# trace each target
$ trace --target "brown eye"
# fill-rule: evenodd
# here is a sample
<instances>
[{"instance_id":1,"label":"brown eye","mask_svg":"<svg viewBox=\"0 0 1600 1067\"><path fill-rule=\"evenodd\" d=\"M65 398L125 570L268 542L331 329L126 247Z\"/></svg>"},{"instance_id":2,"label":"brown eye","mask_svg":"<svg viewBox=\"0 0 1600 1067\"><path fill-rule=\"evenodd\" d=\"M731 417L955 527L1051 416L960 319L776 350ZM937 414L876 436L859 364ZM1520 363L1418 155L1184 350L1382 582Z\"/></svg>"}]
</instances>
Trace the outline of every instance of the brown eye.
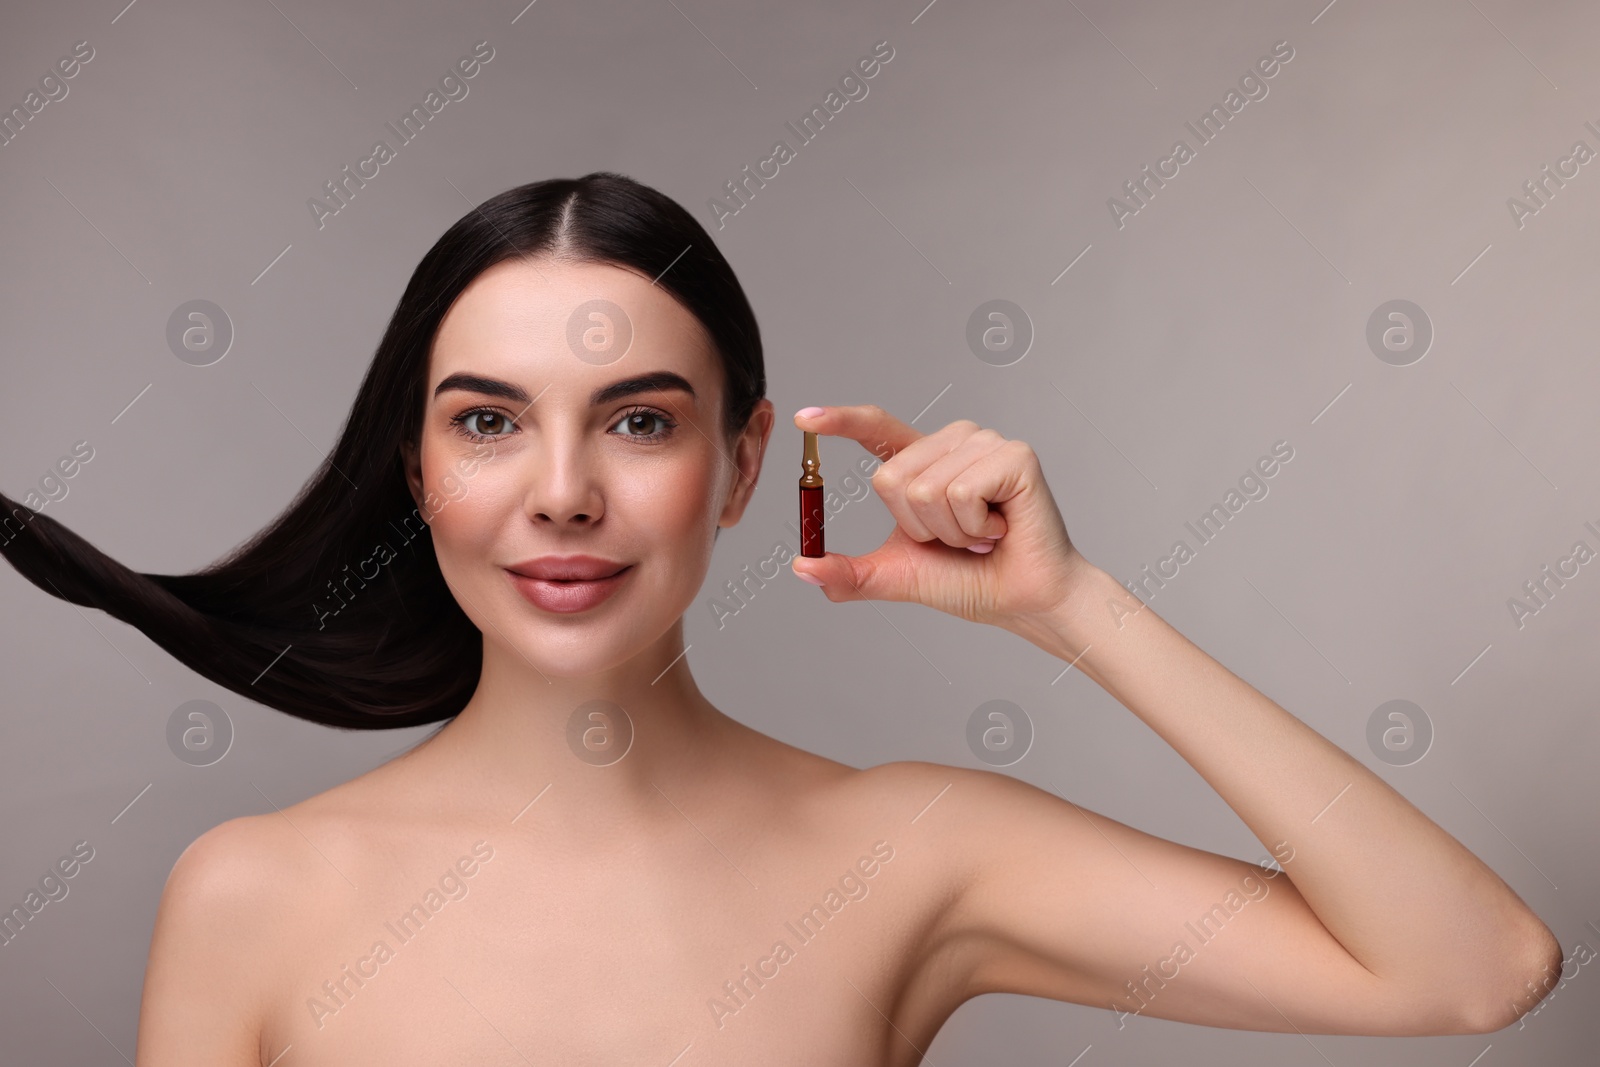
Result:
<instances>
[{"instance_id":1,"label":"brown eye","mask_svg":"<svg viewBox=\"0 0 1600 1067\"><path fill-rule=\"evenodd\" d=\"M514 430L514 425L509 418L502 413L491 409L474 409L452 417L451 422L455 425L457 433L472 440L483 440L497 436L509 436L510 430Z\"/></svg>"},{"instance_id":2,"label":"brown eye","mask_svg":"<svg viewBox=\"0 0 1600 1067\"><path fill-rule=\"evenodd\" d=\"M613 424L613 429L620 426L626 428L618 435L627 437L634 441L647 442L662 440L670 436L677 423L662 413L651 409L640 408L632 410L619 417L618 422Z\"/></svg>"}]
</instances>

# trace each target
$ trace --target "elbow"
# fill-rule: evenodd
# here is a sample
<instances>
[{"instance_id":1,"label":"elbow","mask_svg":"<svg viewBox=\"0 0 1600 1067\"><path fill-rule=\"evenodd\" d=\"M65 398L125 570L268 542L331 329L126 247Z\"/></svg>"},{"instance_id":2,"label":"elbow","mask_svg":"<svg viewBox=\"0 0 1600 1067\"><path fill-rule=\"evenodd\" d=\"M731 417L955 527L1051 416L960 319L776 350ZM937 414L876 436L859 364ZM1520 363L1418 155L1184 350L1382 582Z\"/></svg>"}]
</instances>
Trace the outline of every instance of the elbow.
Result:
<instances>
[{"instance_id":1,"label":"elbow","mask_svg":"<svg viewBox=\"0 0 1600 1067\"><path fill-rule=\"evenodd\" d=\"M1497 972L1485 992L1488 1002L1480 1002L1464 1016L1462 1033L1487 1034L1504 1029L1535 1010L1561 981L1564 959L1562 948L1557 938L1543 922L1533 917L1528 931L1518 943L1520 955Z\"/></svg>"}]
</instances>

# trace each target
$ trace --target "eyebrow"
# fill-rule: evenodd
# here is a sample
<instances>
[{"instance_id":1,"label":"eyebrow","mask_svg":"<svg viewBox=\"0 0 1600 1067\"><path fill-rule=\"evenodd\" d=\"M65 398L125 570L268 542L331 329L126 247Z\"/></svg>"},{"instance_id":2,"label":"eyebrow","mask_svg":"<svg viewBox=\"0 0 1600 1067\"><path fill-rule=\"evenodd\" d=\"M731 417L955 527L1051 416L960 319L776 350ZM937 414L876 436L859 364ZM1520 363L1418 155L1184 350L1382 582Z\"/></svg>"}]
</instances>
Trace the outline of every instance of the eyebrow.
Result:
<instances>
[{"instance_id":1,"label":"eyebrow","mask_svg":"<svg viewBox=\"0 0 1600 1067\"><path fill-rule=\"evenodd\" d=\"M697 395L691 384L682 376L673 372L661 370L618 381L594 390L589 397L590 406L604 405L619 399L641 393L672 390L683 391L692 401ZM526 391L513 383L471 373L457 372L446 377L436 387L432 396L436 399L445 392L453 390L472 392L498 397L524 405L532 403Z\"/></svg>"}]
</instances>

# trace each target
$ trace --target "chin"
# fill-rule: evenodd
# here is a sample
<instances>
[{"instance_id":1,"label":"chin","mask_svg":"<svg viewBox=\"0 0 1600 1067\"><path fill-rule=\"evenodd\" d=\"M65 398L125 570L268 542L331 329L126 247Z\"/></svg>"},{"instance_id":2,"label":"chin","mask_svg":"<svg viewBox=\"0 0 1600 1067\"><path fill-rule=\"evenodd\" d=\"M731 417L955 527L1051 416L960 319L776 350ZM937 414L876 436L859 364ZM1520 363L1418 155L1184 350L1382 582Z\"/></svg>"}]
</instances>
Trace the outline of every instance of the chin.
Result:
<instances>
[{"instance_id":1,"label":"chin","mask_svg":"<svg viewBox=\"0 0 1600 1067\"><path fill-rule=\"evenodd\" d=\"M623 667L631 660L649 651L679 617L656 619L642 619L635 610L632 614L626 610L600 617L587 613L563 616L542 616L532 623L525 617L501 624L501 633L489 632L501 644L509 642L517 663L532 664L546 677L570 679L586 677Z\"/></svg>"}]
</instances>

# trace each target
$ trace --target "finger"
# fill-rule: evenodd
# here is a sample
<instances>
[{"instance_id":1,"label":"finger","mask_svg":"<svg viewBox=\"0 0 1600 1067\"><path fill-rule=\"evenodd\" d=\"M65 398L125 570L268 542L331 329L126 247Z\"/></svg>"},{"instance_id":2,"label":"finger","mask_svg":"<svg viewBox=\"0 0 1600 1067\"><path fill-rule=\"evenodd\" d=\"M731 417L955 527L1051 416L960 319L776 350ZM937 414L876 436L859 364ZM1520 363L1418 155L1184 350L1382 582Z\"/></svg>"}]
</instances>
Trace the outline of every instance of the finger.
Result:
<instances>
[{"instance_id":1,"label":"finger","mask_svg":"<svg viewBox=\"0 0 1600 1067\"><path fill-rule=\"evenodd\" d=\"M846 437L855 440L885 463L924 435L876 405L823 407L821 414L809 417L795 416L795 424L801 429L828 436Z\"/></svg>"},{"instance_id":2,"label":"finger","mask_svg":"<svg viewBox=\"0 0 1600 1067\"><path fill-rule=\"evenodd\" d=\"M874 472L871 479L874 488L900 527L915 541L926 542L940 538L941 534L928 520L935 520L946 533L954 530L953 516L935 513L930 507L931 498L915 504L907 498L906 490L921 478L924 472L947 457L982 428L970 420L958 420L916 441Z\"/></svg>"},{"instance_id":3,"label":"finger","mask_svg":"<svg viewBox=\"0 0 1600 1067\"><path fill-rule=\"evenodd\" d=\"M1008 531L1009 522L997 506L1013 499L1028 485L1033 476L1031 450L1022 442L1002 438L994 448L980 456L946 483L945 494L963 534L970 538L998 539Z\"/></svg>"},{"instance_id":4,"label":"finger","mask_svg":"<svg viewBox=\"0 0 1600 1067\"><path fill-rule=\"evenodd\" d=\"M822 587L822 591L830 601L838 603L861 600L876 600L906 602L917 600L916 565L911 552L920 548L897 526L879 548L863 556L850 556L829 551L821 558L796 556L790 561L793 574L808 576Z\"/></svg>"},{"instance_id":5,"label":"finger","mask_svg":"<svg viewBox=\"0 0 1600 1067\"><path fill-rule=\"evenodd\" d=\"M981 486L989 482L985 472L977 466L1004 446L1007 440L995 430L979 428L965 438L961 444L933 463L906 485L903 492L908 505L939 540L955 547L967 547L1004 533L1004 518L989 509L990 502L982 495Z\"/></svg>"}]
</instances>

